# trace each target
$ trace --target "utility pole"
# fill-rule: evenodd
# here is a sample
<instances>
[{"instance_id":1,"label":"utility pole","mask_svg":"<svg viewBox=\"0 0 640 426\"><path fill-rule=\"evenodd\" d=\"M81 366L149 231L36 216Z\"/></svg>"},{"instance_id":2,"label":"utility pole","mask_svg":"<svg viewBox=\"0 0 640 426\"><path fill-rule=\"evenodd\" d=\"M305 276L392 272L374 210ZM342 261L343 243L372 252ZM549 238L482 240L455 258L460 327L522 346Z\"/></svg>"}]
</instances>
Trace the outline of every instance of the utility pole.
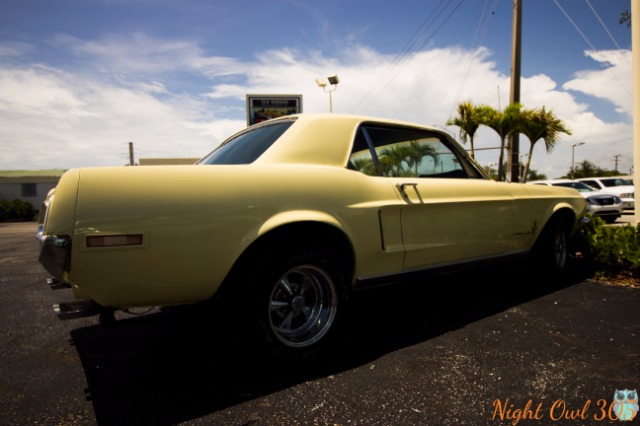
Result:
<instances>
[{"instance_id":1,"label":"utility pole","mask_svg":"<svg viewBox=\"0 0 640 426\"><path fill-rule=\"evenodd\" d=\"M615 165L614 168L615 171L618 172L618 167L619 157L621 157L622 156L618 154L613 156L614 160L613 160Z\"/></svg>"},{"instance_id":2,"label":"utility pole","mask_svg":"<svg viewBox=\"0 0 640 426\"><path fill-rule=\"evenodd\" d=\"M511 79L510 104L519 103L520 99L521 58L521 34L522 12L522 0L514 0L512 40L512 54ZM509 136L508 164L511 178L510 179L511 182L520 182L519 177L520 173L519 166L519 134L516 132Z\"/></svg>"},{"instance_id":3,"label":"utility pole","mask_svg":"<svg viewBox=\"0 0 640 426\"><path fill-rule=\"evenodd\" d=\"M634 165L633 169L634 185L637 185L640 181L640 108L637 106L640 101L640 0L631 0L632 55L632 67L633 97L633 129ZM634 218L636 225L640 222L640 207L634 210Z\"/></svg>"},{"instance_id":4,"label":"utility pole","mask_svg":"<svg viewBox=\"0 0 640 426\"><path fill-rule=\"evenodd\" d=\"M129 164L130 166L134 166L135 165L134 156L133 146L133 142L129 142Z\"/></svg>"}]
</instances>

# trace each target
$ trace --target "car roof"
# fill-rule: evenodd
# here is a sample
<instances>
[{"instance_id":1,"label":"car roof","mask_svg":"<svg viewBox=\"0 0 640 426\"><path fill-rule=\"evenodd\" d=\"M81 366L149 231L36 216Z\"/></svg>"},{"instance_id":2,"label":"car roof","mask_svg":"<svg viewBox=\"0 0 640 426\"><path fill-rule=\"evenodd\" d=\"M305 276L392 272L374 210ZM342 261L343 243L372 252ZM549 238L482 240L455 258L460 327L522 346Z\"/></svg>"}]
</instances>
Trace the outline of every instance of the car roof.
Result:
<instances>
[{"instance_id":1,"label":"car roof","mask_svg":"<svg viewBox=\"0 0 640 426\"><path fill-rule=\"evenodd\" d=\"M599 177L590 177L580 178L576 180L584 182L587 181L599 181L602 185L606 186L609 191L613 188L617 190L629 190L634 189L633 180L622 176L603 176ZM628 180L632 182L631 184L617 185L606 185L603 181L617 180L617 179L626 181Z\"/></svg>"},{"instance_id":2,"label":"car roof","mask_svg":"<svg viewBox=\"0 0 640 426\"><path fill-rule=\"evenodd\" d=\"M279 138L276 144L271 147L254 162L258 164L278 163L287 164L314 164L343 167L347 163L351 150L351 143L359 126L364 123L371 123L407 127L424 130L452 139L447 133L433 127L399 120L395 120L369 116L331 113L300 113L281 117L265 121L253 126L269 125L281 121L294 121L293 125Z\"/></svg>"}]
</instances>

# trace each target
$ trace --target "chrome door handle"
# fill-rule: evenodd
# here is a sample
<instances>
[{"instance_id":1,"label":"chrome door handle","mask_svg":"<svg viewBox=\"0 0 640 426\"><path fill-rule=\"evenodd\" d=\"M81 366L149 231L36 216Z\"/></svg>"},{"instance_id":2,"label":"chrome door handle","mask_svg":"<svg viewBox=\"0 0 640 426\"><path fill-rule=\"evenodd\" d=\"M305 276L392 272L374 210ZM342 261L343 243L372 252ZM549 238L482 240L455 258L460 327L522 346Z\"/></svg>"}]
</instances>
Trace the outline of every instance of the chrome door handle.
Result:
<instances>
[{"instance_id":1,"label":"chrome door handle","mask_svg":"<svg viewBox=\"0 0 640 426\"><path fill-rule=\"evenodd\" d=\"M396 186L401 192L405 192L405 188L409 186L414 186L412 187L417 188L418 183L399 183L401 184L396 184Z\"/></svg>"}]
</instances>

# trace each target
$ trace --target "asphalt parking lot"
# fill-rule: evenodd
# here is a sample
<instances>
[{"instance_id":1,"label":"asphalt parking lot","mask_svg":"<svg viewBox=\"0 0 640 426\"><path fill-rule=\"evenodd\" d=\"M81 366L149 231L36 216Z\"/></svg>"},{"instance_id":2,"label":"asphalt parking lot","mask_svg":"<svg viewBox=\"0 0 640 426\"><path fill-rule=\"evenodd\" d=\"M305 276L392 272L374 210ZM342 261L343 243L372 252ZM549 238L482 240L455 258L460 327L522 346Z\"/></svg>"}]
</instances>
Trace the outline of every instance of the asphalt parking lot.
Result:
<instances>
[{"instance_id":1,"label":"asphalt parking lot","mask_svg":"<svg viewBox=\"0 0 640 426\"><path fill-rule=\"evenodd\" d=\"M234 343L243 330L234 329L234 318L212 319L186 307L128 315L120 312L115 326L100 326L96 317L60 322L51 311L52 304L71 299L68 290L52 291L45 285L46 273L38 263L34 223L0 223L0 425L448 425L584 425L617 424L613 400L615 390L640 388L640 289L611 286L586 280L577 263L567 278L548 280L533 279L519 267L502 267L370 290L358 295L341 339L329 354L308 366L275 361Z\"/></svg>"},{"instance_id":2,"label":"asphalt parking lot","mask_svg":"<svg viewBox=\"0 0 640 426\"><path fill-rule=\"evenodd\" d=\"M613 224L613 225L622 226L629 225L634 226L636 225L635 212L634 210L625 210L622 216L616 220Z\"/></svg>"}]
</instances>

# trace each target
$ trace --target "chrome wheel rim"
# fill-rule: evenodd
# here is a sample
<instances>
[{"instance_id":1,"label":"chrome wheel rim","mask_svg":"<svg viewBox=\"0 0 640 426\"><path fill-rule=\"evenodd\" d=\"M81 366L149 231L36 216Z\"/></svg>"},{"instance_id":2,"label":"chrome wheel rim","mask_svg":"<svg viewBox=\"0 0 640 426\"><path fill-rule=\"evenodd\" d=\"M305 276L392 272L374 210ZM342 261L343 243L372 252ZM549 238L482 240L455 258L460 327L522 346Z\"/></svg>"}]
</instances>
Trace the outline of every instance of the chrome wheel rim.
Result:
<instances>
[{"instance_id":1,"label":"chrome wheel rim","mask_svg":"<svg viewBox=\"0 0 640 426\"><path fill-rule=\"evenodd\" d=\"M555 256L555 261L556 265L559 269L563 269L566 264L568 254L567 237L563 231L561 227L558 227L555 234L554 248Z\"/></svg>"},{"instance_id":2,"label":"chrome wheel rim","mask_svg":"<svg viewBox=\"0 0 640 426\"><path fill-rule=\"evenodd\" d=\"M278 280L271 292L269 300L269 325L275 337L281 342L289 347L304 348L318 342L330 329L336 316L337 304L337 297L334 283L330 276L322 269L312 265L300 265L289 270Z\"/></svg>"}]
</instances>

